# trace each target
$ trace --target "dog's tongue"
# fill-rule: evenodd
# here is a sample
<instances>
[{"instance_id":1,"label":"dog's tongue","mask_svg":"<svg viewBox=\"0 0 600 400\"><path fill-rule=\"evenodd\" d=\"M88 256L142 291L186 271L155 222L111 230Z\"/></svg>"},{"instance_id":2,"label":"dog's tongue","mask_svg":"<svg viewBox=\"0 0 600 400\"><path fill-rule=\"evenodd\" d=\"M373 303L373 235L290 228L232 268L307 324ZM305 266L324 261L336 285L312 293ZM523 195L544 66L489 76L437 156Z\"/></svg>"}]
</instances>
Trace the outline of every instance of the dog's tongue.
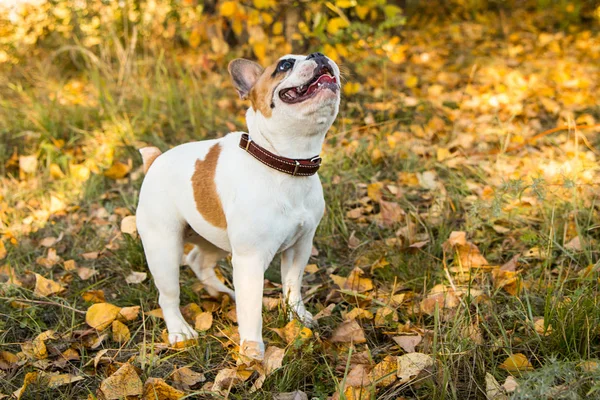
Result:
<instances>
[{"instance_id":1,"label":"dog's tongue","mask_svg":"<svg viewBox=\"0 0 600 400\"><path fill-rule=\"evenodd\" d=\"M317 80L310 85L307 91L307 95L313 92L319 88L321 86L325 84L331 83L335 83L336 82L336 78L332 76L325 74L320 76Z\"/></svg>"}]
</instances>

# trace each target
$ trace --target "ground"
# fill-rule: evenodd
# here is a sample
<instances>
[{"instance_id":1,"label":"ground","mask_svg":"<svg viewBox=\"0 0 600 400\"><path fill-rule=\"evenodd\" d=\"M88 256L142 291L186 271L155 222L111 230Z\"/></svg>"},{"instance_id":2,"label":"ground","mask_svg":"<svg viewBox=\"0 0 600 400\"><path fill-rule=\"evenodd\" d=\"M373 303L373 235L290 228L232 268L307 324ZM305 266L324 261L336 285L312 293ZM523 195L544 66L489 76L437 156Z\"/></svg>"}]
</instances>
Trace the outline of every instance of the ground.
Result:
<instances>
[{"instance_id":1,"label":"ground","mask_svg":"<svg viewBox=\"0 0 600 400\"><path fill-rule=\"evenodd\" d=\"M164 150L181 143L217 137L244 126L243 115L248 102L237 99L224 67L188 50L158 58L131 56L121 69L97 59L40 52L0 80L1 241L0 252L0 394L23 398L112 398L145 392L146 398L272 398L273 394L301 390L314 398L375 399L600 398L600 372L599 213L600 32L584 24L564 29L541 30L535 15L516 11L511 14L480 13L465 21L413 17L398 37L362 65L340 62L345 78L341 111L326 140L320 173L328 208L315 238L313 257L306 272L304 297L309 311L320 315L319 326L311 330L285 320L276 261L268 272L263 328L271 365L237 366L234 306L227 298L211 299L188 268L182 267L182 304L187 318L200 330L200 340L177 349L166 346L155 288L146 266L142 246L130 226L143 176L138 148L152 144ZM227 259L217 267L224 281L231 287L231 264ZM76 61L76 71L63 67Z\"/></svg>"}]
</instances>

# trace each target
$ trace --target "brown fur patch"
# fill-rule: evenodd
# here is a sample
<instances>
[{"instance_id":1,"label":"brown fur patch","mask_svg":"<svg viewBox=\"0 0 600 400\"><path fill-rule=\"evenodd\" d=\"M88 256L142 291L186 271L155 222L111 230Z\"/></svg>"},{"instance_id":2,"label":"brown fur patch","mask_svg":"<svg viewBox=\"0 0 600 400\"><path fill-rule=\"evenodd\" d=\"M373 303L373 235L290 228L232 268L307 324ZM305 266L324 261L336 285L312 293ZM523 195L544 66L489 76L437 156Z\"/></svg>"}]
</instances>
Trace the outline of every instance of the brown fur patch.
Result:
<instances>
[{"instance_id":1,"label":"brown fur patch","mask_svg":"<svg viewBox=\"0 0 600 400\"><path fill-rule=\"evenodd\" d=\"M196 160L195 171L191 179L193 188L195 202L198 210L205 220L214 226L220 228L225 229L227 226L225 215L223 211L222 204L216 189L215 174L218 159L220 154L221 148L220 144L215 144L209 150L204 160Z\"/></svg>"},{"instance_id":2,"label":"brown fur patch","mask_svg":"<svg viewBox=\"0 0 600 400\"><path fill-rule=\"evenodd\" d=\"M271 104L273 95L273 91L277 85L286 75L285 73L280 73L273 77L272 76L277 64L275 63L265 69L259 79L251 89L249 95L250 101L251 99L253 109L256 111L260 111L263 116L270 118L272 114Z\"/></svg>"},{"instance_id":3,"label":"brown fur patch","mask_svg":"<svg viewBox=\"0 0 600 400\"><path fill-rule=\"evenodd\" d=\"M148 171L150 167L157 157L163 153L156 147L144 147L139 150L142 156L143 162L143 171L145 175Z\"/></svg>"}]
</instances>

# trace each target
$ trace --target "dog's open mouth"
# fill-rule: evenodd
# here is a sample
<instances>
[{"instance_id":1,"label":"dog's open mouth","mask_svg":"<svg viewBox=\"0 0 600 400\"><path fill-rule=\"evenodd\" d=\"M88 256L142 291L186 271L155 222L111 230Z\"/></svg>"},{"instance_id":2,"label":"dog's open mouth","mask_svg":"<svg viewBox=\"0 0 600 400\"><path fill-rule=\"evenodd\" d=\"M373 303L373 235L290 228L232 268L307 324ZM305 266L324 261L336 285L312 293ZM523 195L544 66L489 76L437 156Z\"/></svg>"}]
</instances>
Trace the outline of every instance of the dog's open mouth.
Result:
<instances>
[{"instance_id":1,"label":"dog's open mouth","mask_svg":"<svg viewBox=\"0 0 600 400\"><path fill-rule=\"evenodd\" d=\"M304 101L313 96L320 90L331 89L334 93L339 89L337 80L329 66L324 66L317 72L315 74L311 80L304 84L296 87L287 88L280 91L279 94L280 99L286 103L298 103Z\"/></svg>"}]
</instances>

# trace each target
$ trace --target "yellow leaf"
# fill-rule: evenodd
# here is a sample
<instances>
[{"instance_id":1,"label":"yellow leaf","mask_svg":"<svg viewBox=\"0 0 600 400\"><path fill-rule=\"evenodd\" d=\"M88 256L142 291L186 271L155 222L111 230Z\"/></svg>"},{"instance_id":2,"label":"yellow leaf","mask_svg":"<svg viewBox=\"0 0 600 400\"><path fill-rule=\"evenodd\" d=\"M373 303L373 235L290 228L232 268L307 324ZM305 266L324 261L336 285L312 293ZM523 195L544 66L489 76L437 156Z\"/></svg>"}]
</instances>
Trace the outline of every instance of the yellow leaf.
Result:
<instances>
[{"instance_id":1,"label":"yellow leaf","mask_svg":"<svg viewBox=\"0 0 600 400\"><path fill-rule=\"evenodd\" d=\"M377 386L387 386L391 384L397 380L397 369L398 365L397 361L397 357L387 355L380 363L375 366L369 375L370 381L374 383Z\"/></svg>"},{"instance_id":2,"label":"yellow leaf","mask_svg":"<svg viewBox=\"0 0 600 400\"><path fill-rule=\"evenodd\" d=\"M410 88L414 88L418 85L419 81L418 77L413 75L407 75L405 78L404 83L406 87Z\"/></svg>"},{"instance_id":3,"label":"yellow leaf","mask_svg":"<svg viewBox=\"0 0 600 400\"><path fill-rule=\"evenodd\" d=\"M264 42L257 42L252 45L252 47L255 55L259 61L263 61L265 59L266 55L266 47Z\"/></svg>"},{"instance_id":4,"label":"yellow leaf","mask_svg":"<svg viewBox=\"0 0 600 400\"><path fill-rule=\"evenodd\" d=\"M359 82L348 82L344 84L343 89L345 95L349 96L355 94L359 92L361 88L361 86Z\"/></svg>"},{"instance_id":5,"label":"yellow leaf","mask_svg":"<svg viewBox=\"0 0 600 400\"><path fill-rule=\"evenodd\" d=\"M115 162L109 169L104 172L104 176L105 176L111 179L115 180L124 178L129 172L131 170L131 166L127 164L125 164L121 162Z\"/></svg>"},{"instance_id":6,"label":"yellow leaf","mask_svg":"<svg viewBox=\"0 0 600 400\"><path fill-rule=\"evenodd\" d=\"M281 35L283 32L283 26L282 22L278 21L273 25L272 32L275 35Z\"/></svg>"},{"instance_id":7,"label":"yellow leaf","mask_svg":"<svg viewBox=\"0 0 600 400\"><path fill-rule=\"evenodd\" d=\"M114 341L120 343L124 343L128 341L131 337L130 331L127 326L118 320L114 320L112 323L112 336Z\"/></svg>"},{"instance_id":8,"label":"yellow leaf","mask_svg":"<svg viewBox=\"0 0 600 400\"><path fill-rule=\"evenodd\" d=\"M526 356L521 353L516 353L506 358L502 364L499 367L505 370L510 373L516 373L524 371L528 371L533 370L533 366L526 357Z\"/></svg>"},{"instance_id":9,"label":"yellow leaf","mask_svg":"<svg viewBox=\"0 0 600 400\"><path fill-rule=\"evenodd\" d=\"M213 317L211 312L203 312L196 316L195 321L195 329L199 331L206 331L211 328L213 321Z\"/></svg>"},{"instance_id":10,"label":"yellow leaf","mask_svg":"<svg viewBox=\"0 0 600 400\"><path fill-rule=\"evenodd\" d=\"M124 363L118 370L109 377L102 381L100 385L100 390L107 400L112 400L121 399L130 396L138 396L142 394L143 390L143 385L134 367L128 363Z\"/></svg>"},{"instance_id":11,"label":"yellow leaf","mask_svg":"<svg viewBox=\"0 0 600 400\"><path fill-rule=\"evenodd\" d=\"M197 48L199 46L201 39L198 29L194 29L190 34L188 41L189 45L193 48Z\"/></svg>"},{"instance_id":12,"label":"yellow leaf","mask_svg":"<svg viewBox=\"0 0 600 400\"><path fill-rule=\"evenodd\" d=\"M91 172L89 168L85 165L83 164L71 164L69 167L70 175L74 177L75 179L83 182L89 179Z\"/></svg>"},{"instance_id":13,"label":"yellow leaf","mask_svg":"<svg viewBox=\"0 0 600 400\"><path fill-rule=\"evenodd\" d=\"M19 167L20 169L23 173L32 174L36 172L38 163L36 155L33 155L29 156L20 156L19 159Z\"/></svg>"},{"instance_id":14,"label":"yellow leaf","mask_svg":"<svg viewBox=\"0 0 600 400\"><path fill-rule=\"evenodd\" d=\"M17 390L13 392L13 396L18 400L20 400L28 385L38 380L38 373L36 372L30 372L25 375L24 381L22 387Z\"/></svg>"},{"instance_id":15,"label":"yellow leaf","mask_svg":"<svg viewBox=\"0 0 600 400\"><path fill-rule=\"evenodd\" d=\"M230 17L234 15L236 13L237 9L237 3L234 1L226 1L222 3L221 2L220 10L220 14L225 17Z\"/></svg>"},{"instance_id":16,"label":"yellow leaf","mask_svg":"<svg viewBox=\"0 0 600 400\"><path fill-rule=\"evenodd\" d=\"M116 306L109 303L98 303L93 305L87 310L86 315L86 323L93 328L101 331L111 325L112 323L117 317L121 309L121 308Z\"/></svg>"},{"instance_id":17,"label":"yellow leaf","mask_svg":"<svg viewBox=\"0 0 600 400\"><path fill-rule=\"evenodd\" d=\"M83 293L82 296L83 300L88 302L97 303L102 303L106 302L106 301L103 290L91 290Z\"/></svg>"},{"instance_id":18,"label":"yellow leaf","mask_svg":"<svg viewBox=\"0 0 600 400\"><path fill-rule=\"evenodd\" d=\"M65 175L59 166L58 164L52 163L50 166L50 175L52 178L53 179L60 179L65 177Z\"/></svg>"},{"instance_id":19,"label":"yellow leaf","mask_svg":"<svg viewBox=\"0 0 600 400\"><path fill-rule=\"evenodd\" d=\"M379 202L381 200L382 194L381 192L383 188L384 184L381 182L374 182L376 183L372 183L367 186L367 194L369 198L375 202Z\"/></svg>"},{"instance_id":20,"label":"yellow leaf","mask_svg":"<svg viewBox=\"0 0 600 400\"><path fill-rule=\"evenodd\" d=\"M337 0L335 3L336 6L340 8L350 8L356 5L356 0Z\"/></svg>"},{"instance_id":21,"label":"yellow leaf","mask_svg":"<svg viewBox=\"0 0 600 400\"><path fill-rule=\"evenodd\" d=\"M133 321L134 320L138 317L140 309L140 306L131 306L129 307L123 307L119 312L118 318L121 320L129 321Z\"/></svg>"},{"instance_id":22,"label":"yellow leaf","mask_svg":"<svg viewBox=\"0 0 600 400\"><path fill-rule=\"evenodd\" d=\"M434 359L430 356L422 353L418 353L411 353L398 357L397 377L400 378L400 383L403 384L415 379L425 370L432 367L434 364Z\"/></svg>"},{"instance_id":23,"label":"yellow leaf","mask_svg":"<svg viewBox=\"0 0 600 400\"><path fill-rule=\"evenodd\" d=\"M396 311L390 307L382 307L377 310L374 321L376 326L382 326L386 324L391 321L398 322L398 315Z\"/></svg>"},{"instance_id":24,"label":"yellow leaf","mask_svg":"<svg viewBox=\"0 0 600 400\"><path fill-rule=\"evenodd\" d=\"M342 287L344 289L349 290L360 293L366 292L372 290L374 287L371 279L362 277L364 274L363 270L359 268L354 268L346 279Z\"/></svg>"},{"instance_id":25,"label":"yellow leaf","mask_svg":"<svg viewBox=\"0 0 600 400\"><path fill-rule=\"evenodd\" d=\"M59 293L66 289L60 284L56 282L46 278L36 273L35 275L36 279L34 293L40 296L48 296Z\"/></svg>"},{"instance_id":26,"label":"yellow leaf","mask_svg":"<svg viewBox=\"0 0 600 400\"><path fill-rule=\"evenodd\" d=\"M12 368L16 365L19 360L19 358L15 355L14 354L7 351L0 351L0 370L7 370Z\"/></svg>"},{"instance_id":27,"label":"yellow leaf","mask_svg":"<svg viewBox=\"0 0 600 400\"><path fill-rule=\"evenodd\" d=\"M347 313L343 316L344 319L349 321L357 319L373 319L373 313L367 310L357 307L356 307Z\"/></svg>"},{"instance_id":28,"label":"yellow leaf","mask_svg":"<svg viewBox=\"0 0 600 400\"><path fill-rule=\"evenodd\" d=\"M340 30L349 26L349 23L344 19L340 17L336 17L331 19L330 19L327 24L327 32L333 35L334 35Z\"/></svg>"},{"instance_id":29,"label":"yellow leaf","mask_svg":"<svg viewBox=\"0 0 600 400\"><path fill-rule=\"evenodd\" d=\"M81 376L77 376L70 374L49 374L45 373L43 376L47 379L47 384L49 388L56 388L60 386L68 384L79 381L85 378Z\"/></svg>"},{"instance_id":30,"label":"yellow leaf","mask_svg":"<svg viewBox=\"0 0 600 400\"><path fill-rule=\"evenodd\" d=\"M261 9L265 9L271 7L273 4L273 0L253 0L253 3L256 8Z\"/></svg>"},{"instance_id":31,"label":"yellow leaf","mask_svg":"<svg viewBox=\"0 0 600 400\"><path fill-rule=\"evenodd\" d=\"M289 344L293 342L297 339L303 341L312 337L313 335L312 331L308 328L303 326L300 322L294 319L289 322L284 328L270 328L275 332L283 339Z\"/></svg>"},{"instance_id":32,"label":"yellow leaf","mask_svg":"<svg viewBox=\"0 0 600 400\"><path fill-rule=\"evenodd\" d=\"M253 371L250 371L243 369L240 370L232 368L226 368L221 370L220 370L215 378L214 383L212 387L212 391L220 392L228 389L234 386L247 380Z\"/></svg>"},{"instance_id":33,"label":"yellow leaf","mask_svg":"<svg viewBox=\"0 0 600 400\"><path fill-rule=\"evenodd\" d=\"M370 10L371 9L367 6L365 6L357 5L355 8L356 13L358 17L362 20L364 20L368 14Z\"/></svg>"},{"instance_id":34,"label":"yellow leaf","mask_svg":"<svg viewBox=\"0 0 600 400\"><path fill-rule=\"evenodd\" d=\"M77 269L77 265L75 260L65 260L63 266L66 271L73 271Z\"/></svg>"},{"instance_id":35,"label":"yellow leaf","mask_svg":"<svg viewBox=\"0 0 600 400\"><path fill-rule=\"evenodd\" d=\"M319 269L317 265L315 264L308 264L305 268L305 272L311 274L313 274L319 271Z\"/></svg>"},{"instance_id":36,"label":"yellow leaf","mask_svg":"<svg viewBox=\"0 0 600 400\"><path fill-rule=\"evenodd\" d=\"M152 400L150 399L171 400L175 400L179 399L185 395L182 391L176 389L166 383L163 379L150 377L144 385L143 399Z\"/></svg>"},{"instance_id":37,"label":"yellow leaf","mask_svg":"<svg viewBox=\"0 0 600 400\"><path fill-rule=\"evenodd\" d=\"M5 247L4 243L1 239L0 241L0 260L4 259L7 255L7 251Z\"/></svg>"}]
</instances>

